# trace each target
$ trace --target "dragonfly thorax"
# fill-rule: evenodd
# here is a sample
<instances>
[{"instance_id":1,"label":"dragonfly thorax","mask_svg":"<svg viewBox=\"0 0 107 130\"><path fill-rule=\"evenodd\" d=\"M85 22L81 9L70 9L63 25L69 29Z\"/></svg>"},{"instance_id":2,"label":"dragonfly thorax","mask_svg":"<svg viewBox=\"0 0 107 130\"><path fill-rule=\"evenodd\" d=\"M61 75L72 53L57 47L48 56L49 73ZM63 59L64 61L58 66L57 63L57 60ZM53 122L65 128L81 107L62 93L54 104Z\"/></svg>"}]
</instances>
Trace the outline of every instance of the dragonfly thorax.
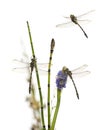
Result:
<instances>
[{"instance_id":1,"label":"dragonfly thorax","mask_svg":"<svg viewBox=\"0 0 107 130\"><path fill-rule=\"evenodd\" d=\"M34 68L35 60L33 57L31 60L30 67L33 69Z\"/></svg>"},{"instance_id":2,"label":"dragonfly thorax","mask_svg":"<svg viewBox=\"0 0 107 130\"><path fill-rule=\"evenodd\" d=\"M74 22L75 24L79 24L77 22L77 20L76 16L75 16L71 14L70 17L73 23Z\"/></svg>"}]
</instances>

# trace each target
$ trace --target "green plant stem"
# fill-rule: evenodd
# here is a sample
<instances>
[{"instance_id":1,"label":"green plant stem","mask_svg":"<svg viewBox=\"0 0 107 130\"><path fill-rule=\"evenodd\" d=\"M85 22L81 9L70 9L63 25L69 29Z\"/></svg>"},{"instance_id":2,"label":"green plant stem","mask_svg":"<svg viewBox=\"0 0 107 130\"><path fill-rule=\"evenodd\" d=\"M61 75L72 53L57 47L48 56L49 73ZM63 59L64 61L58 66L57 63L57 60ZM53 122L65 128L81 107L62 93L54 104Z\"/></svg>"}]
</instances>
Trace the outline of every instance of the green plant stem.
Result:
<instances>
[{"instance_id":1,"label":"green plant stem","mask_svg":"<svg viewBox=\"0 0 107 130\"><path fill-rule=\"evenodd\" d=\"M42 122L43 130L46 130L45 125L44 115L43 106L43 101L41 87L39 77L38 69L36 60L35 55L33 44L30 30L29 22L27 20L27 26L30 40L31 47L32 53L32 55L35 61L34 67L35 67L36 74L38 86L39 93L41 106L41 114Z\"/></svg>"},{"instance_id":2,"label":"green plant stem","mask_svg":"<svg viewBox=\"0 0 107 130\"><path fill-rule=\"evenodd\" d=\"M59 89L57 89L57 102L55 112L54 111L54 116L52 121L51 130L54 130L57 117L60 105L61 97L61 90Z\"/></svg>"},{"instance_id":3,"label":"green plant stem","mask_svg":"<svg viewBox=\"0 0 107 130\"><path fill-rule=\"evenodd\" d=\"M47 98L48 111L48 130L50 130L51 124L50 111L50 84L51 70L52 57L53 53L55 44L55 42L53 38L51 41L50 55L49 59L48 72L48 98L47 96L48 100Z\"/></svg>"}]
</instances>

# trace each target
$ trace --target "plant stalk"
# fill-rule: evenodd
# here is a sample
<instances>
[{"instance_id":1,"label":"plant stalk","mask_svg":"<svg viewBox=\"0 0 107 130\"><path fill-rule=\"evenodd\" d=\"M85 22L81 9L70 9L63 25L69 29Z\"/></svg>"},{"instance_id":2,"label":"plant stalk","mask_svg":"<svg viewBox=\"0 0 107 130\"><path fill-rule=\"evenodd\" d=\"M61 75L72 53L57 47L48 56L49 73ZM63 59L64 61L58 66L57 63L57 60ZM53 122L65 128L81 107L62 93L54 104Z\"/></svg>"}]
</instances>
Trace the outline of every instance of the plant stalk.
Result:
<instances>
[{"instance_id":1,"label":"plant stalk","mask_svg":"<svg viewBox=\"0 0 107 130\"><path fill-rule=\"evenodd\" d=\"M50 111L50 83L51 71L52 57L54 49L55 43L54 39L52 39L51 42L50 55L49 59L48 72L48 95L47 99L48 113L48 130L50 130L51 124L51 120L50 116L51 118Z\"/></svg>"},{"instance_id":2,"label":"plant stalk","mask_svg":"<svg viewBox=\"0 0 107 130\"><path fill-rule=\"evenodd\" d=\"M61 97L61 90L57 88L57 101L56 108L54 113L53 122L52 120L51 130L54 130L55 129L55 125L58 113L60 105Z\"/></svg>"},{"instance_id":3,"label":"plant stalk","mask_svg":"<svg viewBox=\"0 0 107 130\"><path fill-rule=\"evenodd\" d=\"M33 57L35 62L34 66L35 68L37 81L39 94L41 106L41 112L42 124L43 128L41 129L46 130L45 126L44 113L43 109L44 105L43 107L43 101L41 88L39 76L37 64L34 50L32 39L30 29L29 23L27 20L27 26L29 35L30 41L31 46L32 54Z\"/></svg>"}]
</instances>

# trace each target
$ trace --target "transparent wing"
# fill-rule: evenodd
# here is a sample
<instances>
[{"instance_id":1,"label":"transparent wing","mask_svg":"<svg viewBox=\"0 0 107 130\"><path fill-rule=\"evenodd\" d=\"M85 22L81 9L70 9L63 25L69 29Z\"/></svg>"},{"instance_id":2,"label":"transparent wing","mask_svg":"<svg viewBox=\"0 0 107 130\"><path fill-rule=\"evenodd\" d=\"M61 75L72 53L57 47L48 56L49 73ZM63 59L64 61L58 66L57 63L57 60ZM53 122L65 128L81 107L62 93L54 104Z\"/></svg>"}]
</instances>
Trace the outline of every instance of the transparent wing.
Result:
<instances>
[{"instance_id":1,"label":"transparent wing","mask_svg":"<svg viewBox=\"0 0 107 130\"><path fill-rule=\"evenodd\" d=\"M92 22L92 21L88 19L83 19L85 20L78 19L78 23L81 25L84 25L89 23Z\"/></svg>"},{"instance_id":2,"label":"transparent wing","mask_svg":"<svg viewBox=\"0 0 107 130\"><path fill-rule=\"evenodd\" d=\"M48 65L50 64L46 63L37 63L37 64L39 68L43 68L48 69ZM52 64L51 63L51 65L52 65Z\"/></svg>"},{"instance_id":3,"label":"transparent wing","mask_svg":"<svg viewBox=\"0 0 107 130\"><path fill-rule=\"evenodd\" d=\"M43 76L44 76L48 75L48 71L43 69L38 68L39 73Z\"/></svg>"},{"instance_id":4,"label":"transparent wing","mask_svg":"<svg viewBox=\"0 0 107 130\"><path fill-rule=\"evenodd\" d=\"M86 16L87 15L88 15L96 10L91 10L87 12L78 16L77 17L77 18L81 18Z\"/></svg>"},{"instance_id":5,"label":"transparent wing","mask_svg":"<svg viewBox=\"0 0 107 130\"><path fill-rule=\"evenodd\" d=\"M75 77L82 77L87 75L90 74L90 71L84 71L82 72L76 73L72 73L72 76Z\"/></svg>"},{"instance_id":6,"label":"transparent wing","mask_svg":"<svg viewBox=\"0 0 107 130\"><path fill-rule=\"evenodd\" d=\"M15 67L11 69L13 70L18 70L23 69L27 69L31 66L27 66L23 67Z\"/></svg>"},{"instance_id":7,"label":"transparent wing","mask_svg":"<svg viewBox=\"0 0 107 130\"><path fill-rule=\"evenodd\" d=\"M27 67L20 67L12 68L12 71L17 72L23 73L28 71L29 70L30 72L30 66L25 66ZM43 76L43 75L47 75L48 73L48 71L43 69L38 68L39 73Z\"/></svg>"},{"instance_id":8,"label":"transparent wing","mask_svg":"<svg viewBox=\"0 0 107 130\"><path fill-rule=\"evenodd\" d=\"M69 17L67 16L62 16L65 18L71 20L70 15Z\"/></svg>"},{"instance_id":9,"label":"transparent wing","mask_svg":"<svg viewBox=\"0 0 107 130\"><path fill-rule=\"evenodd\" d=\"M66 27L70 27L76 24L71 21L68 22L56 25L56 27L65 28ZM84 20L78 20L78 23L81 24L85 25L86 24L92 21L87 19L86 19Z\"/></svg>"},{"instance_id":10,"label":"transparent wing","mask_svg":"<svg viewBox=\"0 0 107 130\"><path fill-rule=\"evenodd\" d=\"M87 22L91 22L91 20L87 19L85 19L81 20L83 19L78 19L78 22L82 22L80 23Z\"/></svg>"},{"instance_id":11,"label":"transparent wing","mask_svg":"<svg viewBox=\"0 0 107 130\"><path fill-rule=\"evenodd\" d=\"M13 62L14 64L21 65L29 65L29 63L23 60L24 59L18 60L19 59L14 59Z\"/></svg>"},{"instance_id":12,"label":"transparent wing","mask_svg":"<svg viewBox=\"0 0 107 130\"><path fill-rule=\"evenodd\" d=\"M86 64L83 65L71 71L73 75L73 73L79 73L83 71L84 69L88 67L88 65Z\"/></svg>"},{"instance_id":13,"label":"transparent wing","mask_svg":"<svg viewBox=\"0 0 107 130\"><path fill-rule=\"evenodd\" d=\"M13 61L15 62L13 63L17 65L21 67L17 67L19 68L23 68L23 65L26 69L26 65L28 67L30 67L30 63L27 62L22 59L23 60L19 60L15 59ZM47 63L37 63L38 67L43 68L47 68L49 64ZM16 67L15 66L15 68L16 68Z\"/></svg>"},{"instance_id":14,"label":"transparent wing","mask_svg":"<svg viewBox=\"0 0 107 130\"><path fill-rule=\"evenodd\" d=\"M20 72L24 72L28 70L29 68L30 70L30 63L24 61L23 59L21 60L14 59L13 62L14 60L14 67L11 69L14 71ZM37 66L38 64L38 69L40 72L41 73L42 73L46 75L47 73L46 69L47 70L48 69L48 65L50 64L47 63L38 63ZM45 70L44 71L44 69L45 69Z\"/></svg>"},{"instance_id":15,"label":"transparent wing","mask_svg":"<svg viewBox=\"0 0 107 130\"><path fill-rule=\"evenodd\" d=\"M12 71L19 72L24 72L28 70L30 66L30 63L24 62L26 61L14 59L12 65Z\"/></svg>"},{"instance_id":16,"label":"transparent wing","mask_svg":"<svg viewBox=\"0 0 107 130\"><path fill-rule=\"evenodd\" d=\"M68 22L56 25L56 27L69 27L73 25L74 23L71 21Z\"/></svg>"}]
</instances>

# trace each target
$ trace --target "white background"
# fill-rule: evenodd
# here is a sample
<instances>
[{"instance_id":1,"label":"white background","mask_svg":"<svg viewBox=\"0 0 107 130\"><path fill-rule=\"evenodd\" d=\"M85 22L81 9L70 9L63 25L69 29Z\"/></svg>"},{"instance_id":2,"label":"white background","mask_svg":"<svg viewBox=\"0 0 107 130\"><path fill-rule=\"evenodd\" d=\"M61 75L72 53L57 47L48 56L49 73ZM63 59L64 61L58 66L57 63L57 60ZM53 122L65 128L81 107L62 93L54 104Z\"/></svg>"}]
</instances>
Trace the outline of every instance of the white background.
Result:
<instances>
[{"instance_id":1,"label":"white background","mask_svg":"<svg viewBox=\"0 0 107 130\"><path fill-rule=\"evenodd\" d=\"M107 64L106 59L107 55L107 17L106 0L54 0L13 0L0 0L0 60L1 58L0 70L0 129L5 130L29 130L32 123L32 113L25 101L26 96L28 96L28 85L26 82L26 73L21 74L19 73L17 74L12 72L12 59L21 59L23 50L21 46L23 42L26 48L30 59L31 57L31 53L28 34L26 23L27 19L30 23L33 40L35 46L36 56L39 62L48 62L50 43L51 39L54 38L56 42L55 49L53 56L53 73L51 83L53 88L55 85L55 77L58 71L65 65L71 69L71 70L75 68L84 64L88 64L88 68L91 72L91 74L83 78L78 79L74 79L76 83L80 96L80 100L77 100L73 86L71 81L67 84L67 88L63 90L60 109L58 116L56 127L56 130L67 130L65 129L74 130L107 130ZM95 11L88 18L92 21L88 24L83 25L84 30L85 30L89 37L87 40L81 30L77 26L73 26L69 28L56 28L55 25L66 21L62 16L73 14L78 15L94 9ZM43 94L47 89L46 85L43 84L47 83L47 77L44 77L42 82Z\"/></svg>"}]
</instances>

